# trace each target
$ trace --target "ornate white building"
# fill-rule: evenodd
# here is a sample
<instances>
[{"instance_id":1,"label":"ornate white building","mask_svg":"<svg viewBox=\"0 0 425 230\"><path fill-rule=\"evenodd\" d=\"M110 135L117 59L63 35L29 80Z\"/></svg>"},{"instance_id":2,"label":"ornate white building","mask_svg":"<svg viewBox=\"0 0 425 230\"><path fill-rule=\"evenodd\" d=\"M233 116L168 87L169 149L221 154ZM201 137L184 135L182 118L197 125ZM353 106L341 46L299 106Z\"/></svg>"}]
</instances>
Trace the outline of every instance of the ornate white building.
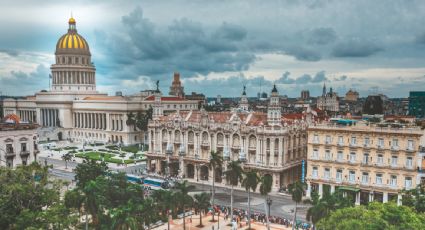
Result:
<instances>
[{"instance_id":1,"label":"ornate white building","mask_svg":"<svg viewBox=\"0 0 425 230\"><path fill-rule=\"evenodd\" d=\"M317 108L318 108L325 111L338 112L339 110L339 101L338 96L334 91L333 93L332 86L329 91L330 92L326 92L326 87L324 84L323 89L323 91L322 96L318 97L317 100Z\"/></svg>"},{"instance_id":2,"label":"ornate white building","mask_svg":"<svg viewBox=\"0 0 425 230\"><path fill-rule=\"evenodd\" d=\"M231 112L208 112L204 110L198 111L181 111L165 116L158 116L148 125L149 139L149 152L147 156L148 162L147 166L149 171L165 175L178 176L200 180L212 180L212 171L207 166L211 151L218 152L226 161L235 160L241 160L243 168L257 169L262 175L267 174L273 177L273 189L276 190L301 178L301 161L306 158L307 142L306 131L310 114L303 114L300 119L289 119L281 115L279 104L279 96L275 86L271 95L268 114L257 112L249 112L238 110ZM218 170L217 168L215 182L224 184L221 173L226 170L226 163Z\"/></svg>"},{"instance_id":3,"label":"ornate white building","mask_svg":"<svg viewBox=\"0 0 425 230\"><path fill-rule=\"evenodd\" d=\"M112 96L96 91L96 84L95 67L92 62L89 46L86 40L77 32L75 19L70 17L68 32L59 38L56 46L55 63L51 67L51 73L52 84L49 91L42 91L22 100L6 99L3 106L4 114L17 114L24 121L37 123L42 127L38 130L41 140L47 139L56 140L68 139L76 141L101 142L120 142L124 144L133 144L143 142L144 138L143 134L133 126L126 125L127 115L131 112L145 111L155 104L158 114L182 110L198 110L198 102L186 100L173 96L162 96L158 89L151 95L147 96L143 94L128 96ZM157 101L153 100L157 96Z\"/></svg>"}]
</instances>

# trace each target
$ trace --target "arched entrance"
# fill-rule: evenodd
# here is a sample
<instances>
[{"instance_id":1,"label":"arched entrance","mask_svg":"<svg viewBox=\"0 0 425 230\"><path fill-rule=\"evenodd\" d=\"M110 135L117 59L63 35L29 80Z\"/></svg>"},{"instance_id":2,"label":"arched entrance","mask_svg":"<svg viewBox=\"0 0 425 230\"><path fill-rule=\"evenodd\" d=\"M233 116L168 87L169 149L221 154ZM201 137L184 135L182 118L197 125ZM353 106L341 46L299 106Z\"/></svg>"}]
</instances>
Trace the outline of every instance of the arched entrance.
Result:
<instances>
[{"instance_id":1,"label":"arched entrance","mask_svg":"<svg viewBox=\"0 0 425 230\"><path fill-rule=\"evenodd\" d=\"M170 174L173 178L174 177L178 175L179 166L179 162L170 162L170 166L169 164L170 170Z\"/></svg>"},{"instance_id":2,"label":"arched entrance","mask_svg":"<svg viewBox=\"0 0 425 230\"><path fill-rule=\"evenodd\" d=\"M222 169L223 168L219 167L215 169L215 182L220 183L222 182Z\"/></svg>"},{"instance_id":3,"label":"arched entrance","mask_svg":"<svg viewBox=\"0 0 425 230\"><path fill-rule=\"evenodd\" d=\"M192 164L188 164L187 167L187 177L193 179L194 179L195 172L194 167L194 165Z\"/></svg>"},{"instance_id":4,"label":"arched entrance","mask_svg":"<svg viewBox=\"0 0 425 230\"><path fill-rule=\"evenodd\" d=\"M209 176L209 170L207 166L204 165L200 167L200 178L198 179L203 180L207 181Z\"/></svg>"},{"instance_id":5,"label":"arched entrance","mask_svg":"<svg viewBox=\"0 0 425 230\"><path fill-rule=\"evenodd\" d=\"M58 135L58 140L61 141L62 141L63 137L63 136L62 132L58 132L57 137Z\"/></svg>"}]
</instances>

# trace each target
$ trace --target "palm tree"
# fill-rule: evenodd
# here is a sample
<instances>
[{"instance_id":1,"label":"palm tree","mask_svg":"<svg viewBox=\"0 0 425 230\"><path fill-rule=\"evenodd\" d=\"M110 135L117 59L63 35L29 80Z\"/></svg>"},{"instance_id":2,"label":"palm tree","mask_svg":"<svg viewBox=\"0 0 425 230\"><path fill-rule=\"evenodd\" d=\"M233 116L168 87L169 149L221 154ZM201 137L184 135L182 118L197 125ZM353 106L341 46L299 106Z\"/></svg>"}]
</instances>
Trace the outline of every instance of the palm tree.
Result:
<instances>
[{"instance_id":1,"label":"palm tree","mask_svg":"<svg viewBox=\"0 0 425 230\"><path fill-rule=\"evenodd\" d=\"M212 220L214 223L215 209L214 211L215 195L215 179L216 175L215 175L217 167L221 167L223 160L222 156L221 156L217 153L213 151L211 151L211 153L209 163L209 168L211 168L213 172L212 175L213 175L212 188L212 204L211 204L213 208L212 216Z\"/></svg>"},{"instance_id":2,"label":"palm tree","mask_svg":"<svg viewBox=\"0 0 425 230\"><path fill-rule=\"evenodd\" d=\"M175 197L173 193L173 192L166 190L155 190L151 197L155 202L156 203L163 218L167 220L168 229L170 229L169 222L169 216L170 210L173 210L175 206Z\"/></svg>"},{"instance_id":3,"label":"palm tree","mask_svg":"<svg viewBox=\"0 0 425 230\"><path fill-rule=\"evenodd\" d=\"M72 160L72 155L68 153L67 153L63 155L62 156L62 160L66 161L65 162L66 170L67 168L67 162Z\"/></svg>"},{"instance_id":4,"label":"palm tree","mask_svg":"<svg viewBox=\"0 0 425 230\"><path fill-rule=\"evenodd\" d=\"M177 182L175 188L179 191L176 195L177 199L178 199L183 211L183 229L185 230L186 228L185 223L186 205L192 202L192 198L188 194L189 191L194 189L195 187L192 185L188 185L187 179L182 182Z\"/></svg>"},{"instance_id":5,"label":"palm tree","mask_svg":"<svg viewBox=\"0 0 425 230\"><path fill-rule=\"evenodd\" d=\"M311 197L311 199L309 200L304 201L304 203L307 203L312 205L307 211L306 215L306 219L314 224L316 224L319 220L327 215L325 208L324 200L319 198L321 197L319 195L317 192L312 192Z\"/></svg>"},{"instance_id":6,"label":"palm tree","mask_svg":"<svg viewBox=\"0 0 425 230\"><path fill-rule=\"evenodd\" d=\"M196 227L203 227L202 220L202 211L206 211L210 205L210 198L211 198L210 194L204 192L200 194L195 194L194 197L195 200L194 201L195 208L199 211L200 221L199 225Z\"/></svg>"},{"instance_id":7,"label":"palm tree","mask_svg":"<svg viewBox=\"0 0 425 230\"><path fill-rule=\"evenodd\" d=\"M112 221L111 225L111 229L118 230L137 229L140 225L137 216L135 212L137 212L137 205L129 201L126 205L122 205L110 211Z\"/></svg>"},{"instance_id":8,"label":"palm tree","mask_svg":"<svg viewBox=\"0 0 425 230\"><path fill-rule=\"evenodd\" d=\"M270 192L271 192L273 180L272 176L268 175L270 174L266 174L261 177L261 181L260 190L261 195L263 195L264 199L264 205L266 216L267 225L267 229L270 230L269 215L267 205L267 197Z\"/></svg>"},{"instance_id":9,"label":"palm tree","mask_svg":"<svg viewBox=\"0 0 425 230\"><path fill-rule=\"evenodd\" d=\"M292 200L295 201L295 208L293 224L292 229L295 229L296 222L297 206L302 200L303 195L304 191L306 188L306 184L302 182L298 181L297 181L294 183L289 185L289 192L292 196Z\"/></svg>"},{"instance_id":10,"label":"palm tree","mask_svg":"<svg viewBox=\"0 0 425 230\"><path fill-rule=\"evenodd\" d=\"M251 219L250 221L251 215L250 196L250 191L251 189L254 193L255 192L260 180L260 179L256 171L254 169L253 171L249 171L245 173L245 177L242 182L242 186L244 186L246 191L248 192L248 218L249 228L247 229L251 230Z\"/></svg>"},{"instance_id":11,"label":"palm tree","mask_svg":"<svg viewBox=\"0 0 425 230\"><path fill-rule=\"evenodd\" d=\"M238 183L242 181L243 177L243 171L240 165L240 162L238 161L230 161L227 166L227 170L225 173L226 178L227 182L231 184L231 208L230 212L231 216L231 221L233 221L233 194L234 186L238 185Z\"/></svg>"}]
</instances>

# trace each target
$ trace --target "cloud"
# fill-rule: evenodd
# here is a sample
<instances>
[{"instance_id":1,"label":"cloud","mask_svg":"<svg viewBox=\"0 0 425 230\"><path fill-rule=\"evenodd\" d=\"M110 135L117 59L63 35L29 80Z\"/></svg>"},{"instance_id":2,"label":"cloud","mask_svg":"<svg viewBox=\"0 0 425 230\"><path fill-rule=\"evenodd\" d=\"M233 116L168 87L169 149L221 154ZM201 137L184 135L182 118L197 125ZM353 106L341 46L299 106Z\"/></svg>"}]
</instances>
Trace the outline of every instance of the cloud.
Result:
<instances>
[{"instance_id":1,"label":"cloud","mask_svg":"<svg viewBox=\"0 0 425 230\"><path fill-rule=\"evenodd\" d=\"M10 56L15 57L19 55L20 53L19 51L12 49L0 49L0 53L5 53Z\"/></svg>"},{"instance_id":2,"label":"cloud","mask_svg":"<svg viewBox=\"0 0 425 230\"><path fill-rule=\"evenodd\" d=\"M335 57L367 57L372 55L378 52L383 50L383 48L374 43L366 41L350 40L351 41L346 41L338 43L333 49L332 54Z\"/></svg>"},{"instance_id":3,"label":"cloud","mask_svg":"<svg viewBox=\"0 0 425 230\"><path fill-rule=\"evenodd\" d=\"M34 71L28 73L21 71L11 71L9 75L0 77L0 85L8 87L2 88L3 93L9 95L24 95L38 91L42 89L48 89L48 81L49 77L50 69L44 65L39 64Z\"/></svg>"},{"instance_id":4,"label":"cloud","mask_svg":"<svg viewBox=\"0 0 425 230\"><path fill-rule=\"evenodd\" d=\"M333 43L336 39L337 38L336 33L332 28L317 28L313 30L309 33L309 35L308 42L312 44L323 45L330 44L328 43Z\"/></svg>"},{"instance_id":5,"label":"cloud","mask_svg":"<svg viewBox=\"0 0 425 230\"><path fill-rule=\"evenodd\" d=\"M297 78L290 78L290 74L289 72L285 72L276 82L276 83L283 84L301 84L318 83L323 82L328 80L325 74L325 71L318 71L312 78L312 76L308 74L304 74Z\"/></svg>"},{"instance_id":6,"label":"cloud","mask_svg":"<svg viewBox=\"0 0 425 230\"><path fill-rule=\"evenodd\" d=\"M297 60L304 61L308 61L313 62L318 61L322 58L321 57L320 53L313 49L298 46L288 47L285 53L289 55L294 56Z\"/></svg>"},{"instance_id":7,"label":"cloud","mask_svg":"<svg viewBox=\"0 0 425 230\"><path fill-rule=\"evenodd\" d=\"M416 42L420 44L425 44L425 32L423 32L423 33L416 36Z\"/></svg>"},{"instance_id":8,"label":"cloud","mask_svg":"<svg viewBox=\"0 0 425 230\"><path fill-rule=\"evenodd\" d=\"M348 77L345 75L341 75L343 76L336 77L332 80L336 81L345 81Z\"/></svg>"}]
</instances>

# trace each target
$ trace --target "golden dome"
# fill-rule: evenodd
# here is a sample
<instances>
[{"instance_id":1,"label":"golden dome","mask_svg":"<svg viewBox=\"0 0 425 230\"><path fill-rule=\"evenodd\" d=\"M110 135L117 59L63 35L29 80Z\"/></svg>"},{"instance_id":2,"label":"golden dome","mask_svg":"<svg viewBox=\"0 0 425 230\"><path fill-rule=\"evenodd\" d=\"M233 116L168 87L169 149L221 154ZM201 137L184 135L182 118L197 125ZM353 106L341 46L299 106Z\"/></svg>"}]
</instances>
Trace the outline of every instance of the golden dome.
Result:
<instances>
[{"instance_id":1,"label":"golden dome","mask_svg":"<svg viewBox=\"0 0 425 230\"><path fill-rule=\"evenodd\" d=\"M57 43L56 48L56 53L60 53L65 54L65 53L80 54L86 54L90 55L89 47L87 42L86 41L81 35L77 33L76 26L76 22L75 20L72 16L69 20L69 26L68 33L67 33L60 37Z\"/></svg>"}]
</instances>

